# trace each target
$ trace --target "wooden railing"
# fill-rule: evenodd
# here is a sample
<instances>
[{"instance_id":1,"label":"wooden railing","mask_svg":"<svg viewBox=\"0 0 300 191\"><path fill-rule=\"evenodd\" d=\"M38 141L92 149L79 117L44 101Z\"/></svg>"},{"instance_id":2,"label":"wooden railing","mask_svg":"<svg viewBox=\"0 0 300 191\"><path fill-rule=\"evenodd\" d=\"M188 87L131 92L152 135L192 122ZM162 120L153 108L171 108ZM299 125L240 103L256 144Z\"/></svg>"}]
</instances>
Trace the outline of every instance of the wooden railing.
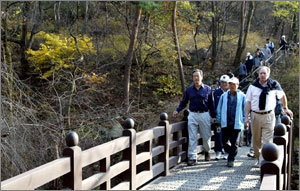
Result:
<instances>
[{"instance_id":1,"label":"wooden railing","mask_svg":"<svg viewBox=\"0 0 300 191\"><path fill-rule=\"evenodd\" d=\"M187 157L188 140L187 123L188 112L185 110L183 121L171 124L169 124L167 114L163 112L160 116L159 126L137 133L134 129L134 121L130 119L125 120L125 128L123 132L123 136L114 140L108 142L91 148L84 151L78 146L79 138L75 132L68 133L66 137L66 142L67 146L63 151L63 157L9 179L1 182L1 190L31 190L36 189L51 181L61 177L62 181L62 189L87 190L98 188L105 190L115 189L119 190L123 189L134 190L140 187L155 177L161 175L165 176L169 174L169 169L178 163L184 161ZM90 177L83 179L82 174L83 168L94 163L98 163L98 172ZM118 153L122 153L122 160L115 164L111 165L111 159L113 155ZM121 174L122 180L116 185L111 186L111 180ZM137 154L137 146L142 146L143 150ZM137 166L142 166L142 170L137 171ZM197 146L199 152L201 146Z\"/></svg>"},{"instance_id":2,"label":"wooden railing","mask_svg":"<svg viewBox=\"0 0 300 191\"><path fill-rule=\"evenodd\" d=\"M62 189L83 190L88 190L96 188L103 190L136 190L157 176L168 176L170 168L187 159L188 140L187 123L188 112L184 111L184 119L180 122L169 124L167 114L163 112L160 116L159 126L136 133L134 129L134 121L130 119L125 120L125 126L122 137L91 148L84 151L78 146L79 138L75 132L68 133L66 137L66 143L67 145L63 151L63 157L1 182L1 190L31 190L36 189L56 179L61 178L62 182ZM290 189L291 173L292 139L292 122L286 116L281 119L285 125L281 124L276 126L274 134L274 141L278 146L271 143L264 145L262 152L264 159L261 164L261 189L273 190ZM83 179L83 168L96 163L98 169L97 173L87 178ZM122 160L112 165L112 156L122 152ZM198 154L201 150L202 142L198 135L199 144L197 148ZM112 179L119 176L122 179L112 185ZM137 151L138 146L141 150Z\"/></svg>"},{"instance_id":3,"label":"wooden railing","mask_svg":"<svg viewBox=\"0 0 300 191\"><path fill-rule=\"evenodd\" d=\"M290 190L291 180L292 153L293 143L293 123L288 116L281 116L282 123L277 124L274 129L274 134L273 143L268 143L263 146L262 151L262 155L264 159L261 163L261 168L260 166L261 174L261 185L260 190Z\"/></svg>"}]
</instances>

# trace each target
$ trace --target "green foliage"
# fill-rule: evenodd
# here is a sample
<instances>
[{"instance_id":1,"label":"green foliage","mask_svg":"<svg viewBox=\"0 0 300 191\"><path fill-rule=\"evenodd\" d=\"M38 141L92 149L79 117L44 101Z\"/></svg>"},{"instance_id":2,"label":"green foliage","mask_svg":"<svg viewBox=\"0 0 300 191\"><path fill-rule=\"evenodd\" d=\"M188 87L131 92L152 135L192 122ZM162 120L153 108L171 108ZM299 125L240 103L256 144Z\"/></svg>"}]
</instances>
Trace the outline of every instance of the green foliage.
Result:
<instances>
[{"instance_id":1,"label":"green foliage","mask_svg":"<svg viewBox=\"0 0 300 191\"><path fill-rule=\"evenodd\" d=\"M34 62L35 71L43 71L41 78L47 78L52 75L56 71L63 69L74 68L74 61L78 60L81 56L77 49L75 44L75 40L71 37L66 37L62 35L53 34L49 33L41 32L37 35L37 38L41 38L45 40L45 42L41 44L41 48L39 50L35 50L29 49L27 52L30 61ZM77 36L78 47L83 55L91 54L95 52L93 45L90 38L86 36L81 37Z\"/></svg>"},{"instance_id":2,"label":"green foliage","mask_svg":"<svg viewBox=\"0 0 300 191\"><path fill-rule=\"evenodd\" d=\"M158 88L157 89L158 94L164 95L162 94L168 95L172 97L173 97L177 95L181 94L181 87L178 80L175 78L170 74L166 76L159 76L157 79L157 81L160 85L160 87Z\"/></svg>"},{"instance_id":3,"label":"green foliage","mask_svg":"<svg viewBox=\"0 0 300 191\"><path fill-rule=\"evenodd\" d=\"M193 7L196 7L193 5L189 3L191 2L187 1L178 1L177 3L178 7L178 11L180 9L191 12Z\"/></svg>"},{"instance_id":4,"label":"green foliage","mask_svg":"<svg viewBox=\"0 0 300 191\"><path fill-rule=\"evenodd\" d=\"M292 17L293 15L298 13L299 9L299 5L298 1L277 1L272 3L274 3L275 10L273 12L273 16L281 18L286 19L289 21L292 21Z\"/></svg>"},{"instance_id":5,"label":"green foliage","mask_svg":"<svg viewBox=\"0 0 300 191\"><path fill-rule=\"evenodd\" d=\"M135 4L139 7L146 11L152 11L156 9L161 7L162 6L162 2L148 1L140 1L138 2L132 2Z\"/></svg>"}]
</instances>

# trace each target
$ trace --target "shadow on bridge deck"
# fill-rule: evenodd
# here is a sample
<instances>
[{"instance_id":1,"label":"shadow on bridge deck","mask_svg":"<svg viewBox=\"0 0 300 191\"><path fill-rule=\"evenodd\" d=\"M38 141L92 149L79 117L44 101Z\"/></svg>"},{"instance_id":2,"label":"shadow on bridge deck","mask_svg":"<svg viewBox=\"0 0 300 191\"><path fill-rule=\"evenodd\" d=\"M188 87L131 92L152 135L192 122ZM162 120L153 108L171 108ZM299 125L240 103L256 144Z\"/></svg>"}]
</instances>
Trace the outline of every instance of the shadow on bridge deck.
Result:
<instances>
[{"instance_id":1,"label":"shadow on bridge deck","mask_svg":"<svg viewBox=\"0 0 300 191\"><path fill-rule=\"evenodd\" d=\"M198 161L197 165L193 166L187 166L186 163L182 163L176 166L172 169L170 169L170 175L166 177L160 177L156 179L140 189L141 190L259 190L260 186L260 169L254 166L256 160L252 158L246 157L250 147L243 146L238 148L238 154L235 160L234 168L230 168L226 166L227 162L226 160L212 160L208 162L204 161L204 155L199 155ZM213 150L211 153L211 158L214 159L215 157Z\"/></svg>"}]
</instances>

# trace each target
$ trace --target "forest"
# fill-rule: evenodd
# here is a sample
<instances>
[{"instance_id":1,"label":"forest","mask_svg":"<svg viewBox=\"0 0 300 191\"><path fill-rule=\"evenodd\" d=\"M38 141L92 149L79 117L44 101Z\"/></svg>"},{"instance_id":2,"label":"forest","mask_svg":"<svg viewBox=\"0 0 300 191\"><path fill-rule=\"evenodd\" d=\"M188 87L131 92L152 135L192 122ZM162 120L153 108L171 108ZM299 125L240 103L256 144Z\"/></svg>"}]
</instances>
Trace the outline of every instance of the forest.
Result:
<instances>
[{"instance_id":1,"label":"forest","mask_svg":"<svg viewBox=\"0 0 300 191\"><path fill-rule=\"evenodd\" d=\"M118 1L114 2L104 1L1 1L1 180L7 179L62 156L66 133L73 131L77 132L80 138L79 146L84 150L121 136L124 120L129 117L135 120L137 132L158 125L160 112L168 113L170 122L182 119L182 113L175 119L172 114L182 98L183 92L192 82L192 70L201 69L204 73L204 84L211 85L229 70L236 74L236 69L240 62L245 60L247 51L253 54L258 47L263 47L268 37L274 43L276 51L279 47L279 39L284 34L289 43L299 43L299 3L295 1L139 1ZM298 48L295 52L286 57L284 63L271 67L271 77L279 81L287 96L290 108L294 113L295 133L295 144L298 148L299 130L299 75L299 53Z\"/></svg>"}]
</instances>

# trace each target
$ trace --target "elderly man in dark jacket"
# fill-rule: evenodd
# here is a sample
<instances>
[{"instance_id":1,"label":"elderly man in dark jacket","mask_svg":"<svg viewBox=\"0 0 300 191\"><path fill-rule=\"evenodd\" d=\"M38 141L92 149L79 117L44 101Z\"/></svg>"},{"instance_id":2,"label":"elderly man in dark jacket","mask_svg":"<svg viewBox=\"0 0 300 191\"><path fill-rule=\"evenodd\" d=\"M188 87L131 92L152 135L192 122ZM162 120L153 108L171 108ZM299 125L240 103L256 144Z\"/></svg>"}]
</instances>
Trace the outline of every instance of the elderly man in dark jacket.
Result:
<instances>
[{"instance_id":1,"label":"elderly man in dark jacket","mask_svg":"<svg viewBox=\"0 0 300 191\"><path fill-rule=\"evenodd\" d=\"M247 69L245 64L241 61L240 60L240 64L238 68L238 75L239 81L241 81L246 77L247 73Z\"/></svg>"},{"instance_id":2,"label":"elderly man in dark jacket","mask_svg":"<svg viewBox=\"0 0 300 191\"><path fill-rule=\"evenodd\" d=\"M247 69L247 73L249 74L252 70L253 64L254 66L254 61L252 55L251 56L250 52L247 52L245 64Z\"/></svg>"}]
</instances>

